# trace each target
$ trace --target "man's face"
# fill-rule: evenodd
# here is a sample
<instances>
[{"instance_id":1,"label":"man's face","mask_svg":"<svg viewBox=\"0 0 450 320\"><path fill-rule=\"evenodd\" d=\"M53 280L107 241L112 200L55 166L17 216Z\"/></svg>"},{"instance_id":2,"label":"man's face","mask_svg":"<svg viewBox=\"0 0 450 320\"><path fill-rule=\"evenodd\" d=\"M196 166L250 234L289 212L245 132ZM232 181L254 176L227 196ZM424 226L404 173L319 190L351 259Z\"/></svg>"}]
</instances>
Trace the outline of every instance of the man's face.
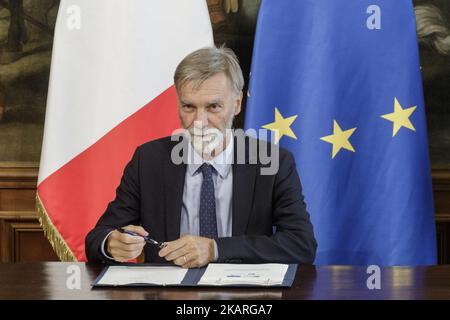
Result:
<instances>
[{"instance_id":1,"label":"man's face","mask_svg":"<svg viewBox=\"0 0 450 320\"><path fill-rule=\"evenodd\" d=\"M193 83L187 83L178 91L179 107L179 115L183 128L187 129L193 138L193 147L200 153L207 155L212 153L213 149L217 152L223 144L217 144L224 138L219 135L225 135L226 129L231 129L234 116L238 114L241 110L242 92L238 96L233 92L230 82L224 73L219 73L206 80L196 89ZM208 143L214 141L216 143Z\"/></svg>"}]
</instances>

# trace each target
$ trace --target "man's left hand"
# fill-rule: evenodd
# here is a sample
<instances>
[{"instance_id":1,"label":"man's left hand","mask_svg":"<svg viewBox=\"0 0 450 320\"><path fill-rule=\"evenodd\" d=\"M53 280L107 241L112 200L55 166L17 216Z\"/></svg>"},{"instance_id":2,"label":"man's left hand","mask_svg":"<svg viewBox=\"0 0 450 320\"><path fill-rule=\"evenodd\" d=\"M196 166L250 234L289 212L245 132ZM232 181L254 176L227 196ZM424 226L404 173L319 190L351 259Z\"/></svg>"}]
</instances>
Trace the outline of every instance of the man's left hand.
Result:
<instances>
[{"instance_id":1,"label":"man's left hand","mask_svg":"<svg viewBox=\"0 0 450 320\"><path fill-rule=\"evenodd\" d=\"M176 264L184 268L194 268L203 266L214 260L214 241L213 239L189 235L186 235L174 241L166 242L166 246L159 251L159 256L164 258L168 261L172 261Z\"/></svg>"}]
</instances>

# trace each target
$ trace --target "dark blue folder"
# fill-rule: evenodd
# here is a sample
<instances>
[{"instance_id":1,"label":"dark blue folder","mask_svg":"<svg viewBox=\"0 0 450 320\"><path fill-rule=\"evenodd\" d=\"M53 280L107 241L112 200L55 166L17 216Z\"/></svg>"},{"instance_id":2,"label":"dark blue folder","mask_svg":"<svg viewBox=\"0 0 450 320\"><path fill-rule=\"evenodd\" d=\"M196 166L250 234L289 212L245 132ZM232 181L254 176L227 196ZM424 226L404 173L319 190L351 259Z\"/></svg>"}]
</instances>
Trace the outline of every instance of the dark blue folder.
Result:
<instances>
[{"instance_id":1,"label":"dark blue folder","mask_svg":"<svg viewBox=\"0 0 450 320\"><path fill-rule=\"evenodd\" d=\"M223 285L217 286L211 285L199 285L198 283L206 270L206 267L198 268L193 268L188 270L184 278L180 284L176 284L164 285L148 283L137 283L122 285L117 285L123 287L155 286L157 287L161 286L180 287L194 287L199 286L206 287L204 286L217 287L263 287L265 288L270 287L274 287L278 288L283 287L291 287L295 278L297 269L297 264L289 264L283 281L281 285L254 285L248 284L242 285L238 284ZM92 285L94 287L113 287L116 285L105 284L99 284L99 282L102 278L106 272L111 266L106 266L95 280ZM148 263L143 263L141 264L121 264L121 266L125 266L129 267L138 268L144 266L169 266L167 265L156 264Z\"/></svg>"}]
</instances>

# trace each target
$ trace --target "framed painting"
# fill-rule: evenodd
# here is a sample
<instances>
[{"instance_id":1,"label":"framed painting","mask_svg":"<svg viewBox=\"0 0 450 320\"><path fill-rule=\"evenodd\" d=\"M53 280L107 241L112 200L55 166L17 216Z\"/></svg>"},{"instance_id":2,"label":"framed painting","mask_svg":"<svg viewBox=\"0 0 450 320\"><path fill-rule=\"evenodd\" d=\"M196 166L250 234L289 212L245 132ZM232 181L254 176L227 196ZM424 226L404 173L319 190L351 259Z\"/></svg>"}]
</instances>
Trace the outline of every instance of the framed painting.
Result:
<instances>
[{"instance_id":1,"label":"framed painting","mask_svg":"<svg viewBox=\"0 0 450 320\"><path fill-rule=\"evenodd\" d=\"M8 164L38 164L40 155L43 131L53 35L59 0L0 0L0 166ZM431 163L433 168L450 168L450 30L448 22L450 18L450 3L446 0L414 0L416 10L425 98L427 114ZM241 61L246 82L248 84L257 14L261 0L207 0L216 44L225 44L235 50ZM237 119L236 127L243 127L244 111Z\"/></svg>"},{"instance_id":2,"label":"framed painting","mask_svg":"<svg viewBox=\"0 0 450 320\"><path fill-rule=\"evenodd\" d=\"M37 167L39 162L42 141L50 66L53 35L59 0L44 0L38 1L28 0L0 0L0 167Z\"/></svg>"}]
</instances>

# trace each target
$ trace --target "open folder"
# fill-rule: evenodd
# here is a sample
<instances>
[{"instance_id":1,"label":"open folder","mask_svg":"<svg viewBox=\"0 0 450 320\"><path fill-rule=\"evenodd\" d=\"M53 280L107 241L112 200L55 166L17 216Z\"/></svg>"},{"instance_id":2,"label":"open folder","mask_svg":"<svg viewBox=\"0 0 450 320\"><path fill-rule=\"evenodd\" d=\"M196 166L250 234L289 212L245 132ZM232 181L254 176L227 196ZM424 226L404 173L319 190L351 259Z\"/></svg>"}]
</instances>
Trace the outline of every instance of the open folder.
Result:
<instances>
[{"instance_id":1,"label":"open folder","mask_svg":"<svg viewBox=\"0 0 450 320\"><path fill-rule=\"evenodd\" d=\"M201 268L185 269L175 266L152 264L133 264L108 266L104 268L93 284L94 287L125 286L179 286L183 287L198 286L222 286L245 287L291 287L295 277L297 268L297 264L223 264L213 263L205 267Z\"/></svg>"}]
</instances>

